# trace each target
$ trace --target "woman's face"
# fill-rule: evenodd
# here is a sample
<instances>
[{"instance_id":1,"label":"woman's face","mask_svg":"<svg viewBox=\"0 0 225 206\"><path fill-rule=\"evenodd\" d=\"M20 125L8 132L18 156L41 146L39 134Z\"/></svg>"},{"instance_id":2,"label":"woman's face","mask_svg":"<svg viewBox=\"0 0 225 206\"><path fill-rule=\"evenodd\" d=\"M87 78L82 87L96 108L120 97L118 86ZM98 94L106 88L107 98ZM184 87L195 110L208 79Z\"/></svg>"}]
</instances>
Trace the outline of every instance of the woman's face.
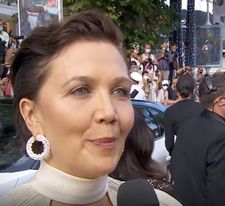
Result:
<instances>
[{"instance_id":1,"label":"woman's face","mask_svg":"<svg viewBox=\"0 0 225 206\"><path fill-rule=\"evenodd\" d=\"M128 77L128 72L124 60L116 47L109 43L101 42L91 42L84 41L80 43L75 43L68 47L63 52L50 63L50 73L45 83L41 88L35 108L39 121L41 133L49 140L51 148L50 154L46 161L51 165L63 171L75 176L89 178L95 178L109 173L115 168L122 153L125 140L127 135L133 124L133 110L129 96L131 83Z\"/></svg>"}]
</instances>

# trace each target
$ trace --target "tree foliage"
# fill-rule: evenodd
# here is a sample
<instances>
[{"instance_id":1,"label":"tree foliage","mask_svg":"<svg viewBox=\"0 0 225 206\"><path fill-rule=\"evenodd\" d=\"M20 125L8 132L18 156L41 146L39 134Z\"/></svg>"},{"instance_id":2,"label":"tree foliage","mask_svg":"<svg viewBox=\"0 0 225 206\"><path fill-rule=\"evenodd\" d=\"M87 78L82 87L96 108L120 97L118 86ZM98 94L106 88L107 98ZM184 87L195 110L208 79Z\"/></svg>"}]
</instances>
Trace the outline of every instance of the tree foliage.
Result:
<instances>
[{"instance_id":1,"label":"tree foliage","mask_svg":"<svg viewBox=\"0 0 225 206\"><path fill-rule=\"evenodd\" d=\"M2 4L6 4L9 5L13 3L16 3L18 1L16 0L0 0L1 5Z\"/></svg>"},{"instance_id":2,"label":"tree foliage","mask_svg":"<svg viewBox=\"0 0 225 206\"><path fill-rule=\"evenodd\" d=\"M176 25L176 21L178 18L174 10L165 4L163 0L63 0L63 15L68 16L75 12L88 9L98 9L103 11L119 26L123 33L125 37L125 42L127 47L131 47L133 44L137 44L144 45L145 43L149 43L155 46L160 43L163 37L169 37L170 33L174 28L174 25ZM10 4L18 1L15 0L0 0L1 3Z\"/></svg>"},{"instance_id":3,"label":"tree foliage","mask_svg":"<svg viewBox=\"0 0 225 206\"><path fill-rule=\"evenodd\" d=\"M143 45L148 42L154 46L161 42L163 36L169 38L170 32L174 29L175 22L178 18L174 10L166 5L163 0L123 0L107 0L109 1L101 0L64 0L64 16L68 16L77 11L88 9L98 9L104 11L120 28L122 30L125 37L126 46L130 47L134 44L139 44Z\"/></svg>"}]
</instances>

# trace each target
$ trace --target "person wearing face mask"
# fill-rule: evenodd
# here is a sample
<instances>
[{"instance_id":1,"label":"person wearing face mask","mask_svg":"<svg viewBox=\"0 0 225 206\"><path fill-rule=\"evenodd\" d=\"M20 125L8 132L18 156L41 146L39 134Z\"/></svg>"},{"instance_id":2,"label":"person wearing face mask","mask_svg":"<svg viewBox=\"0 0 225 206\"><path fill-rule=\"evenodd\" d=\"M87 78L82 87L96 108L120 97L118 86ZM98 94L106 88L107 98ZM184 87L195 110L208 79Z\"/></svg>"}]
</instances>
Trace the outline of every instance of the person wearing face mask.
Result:
<instances>
[{"instance_id":1,"label":"person wearing face mask","mask_svg":"<svg viewBox=\"0 0 225 206\"><path fill-rule=\"evenodd\" d=\"M157 102L161 104L166 105L168 104L168 93L169 81L167 80L163 80L162 83L162 88L158 91L157 98Z\"/></svg>"},{"instance_id":2,"label":"person wearing face mask","mask_svg":"<svg viewBox=\"0 0 225 206\"><path fill-rule=\"evenodd\" d=\"M158 63L157 59L156 59L154 54L151 54L151 45L149 44L145 44L144 51L144 52L141 56L141 64L144 65L149 61L151 61L153 65L158 65Z\"/></svg>"},{"instance_id":3,"label":"person wearing face mask","mask_svg":"<svg viewBox=\"0 0 225 206\"><path fill-rule=\"evenodd\" d=\"M5 45L5 48L8 48L9 38L9 34L5 31L3 29L3 24L4 23L0 22L0 37L3 43L4 41Z\"/></svg>"}]
</instances>

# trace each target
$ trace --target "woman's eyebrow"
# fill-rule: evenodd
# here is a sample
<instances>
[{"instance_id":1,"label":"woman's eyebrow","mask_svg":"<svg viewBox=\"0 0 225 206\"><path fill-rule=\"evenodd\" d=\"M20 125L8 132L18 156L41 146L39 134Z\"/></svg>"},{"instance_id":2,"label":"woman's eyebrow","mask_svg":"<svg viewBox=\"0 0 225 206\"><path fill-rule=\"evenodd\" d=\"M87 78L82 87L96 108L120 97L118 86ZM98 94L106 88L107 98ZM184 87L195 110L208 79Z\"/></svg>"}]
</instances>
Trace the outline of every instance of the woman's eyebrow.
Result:
<instances>
[{"instance_id":1,"label":"woman's eyebrow","mask_svg":"<svg viewBox=\"0 0 225 206\"><path fill-rule=\"evenodd\" d=\"M76 76L74 77L73 77L67 81L63 83L62 87L66 87L65 86L74 82L78 82L76 81L90 83L95 83L95 80L89 77L85 76Z\"/></svg>"},{"instance_id":2,"label":"woman's eyebrow","mask_svg":"<svg viewBox=\"0 0 225 206\"><path fill-rule=\"evenodd\" d=\"M65 86L74 82L78 82L77 81L81 82L90 83L90 84L93 83L93 84L97 82L92 78L85 76L75 76L77 77L73 77L64 83L63 83L62 87L66 87ZM132 85L132 81L127 77L118 77L113 80L113 84L117 84L124 83L129 85L130 86Z\"/></svg>"},{"instance_id":3,"label":"woman's eyebrow","mask_svg":"<svg viewBox=\"0 0 225 206\"><path fill-rule=\"evenodd\" d=\"M123 83L127 84L131 86L132 85L132 81L127 77L117 77L116 79L115 77L114 83L117 84Z\"/></svg>"}]
</instances>

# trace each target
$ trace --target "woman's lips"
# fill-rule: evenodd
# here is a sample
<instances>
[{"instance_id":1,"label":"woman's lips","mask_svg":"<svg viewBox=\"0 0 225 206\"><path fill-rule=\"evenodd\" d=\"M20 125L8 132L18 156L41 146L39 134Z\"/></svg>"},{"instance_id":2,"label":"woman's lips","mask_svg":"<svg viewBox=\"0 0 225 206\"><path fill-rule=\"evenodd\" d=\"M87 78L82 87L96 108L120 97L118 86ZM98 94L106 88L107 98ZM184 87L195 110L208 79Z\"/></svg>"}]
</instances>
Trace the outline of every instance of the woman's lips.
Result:
<instances>
[{"instance_id":1,"label":"woman's lips","mask_svg":"<svg viewBox=\"0 0 225 206\"><path fill-rule=\"evenodd\" d=\"M117 138L113 137L105 137L107 138L102 138L91 140L88 141L95 145L100 147L110 149L115 147L117 140Z\"/></svg>"}]
</instances>

